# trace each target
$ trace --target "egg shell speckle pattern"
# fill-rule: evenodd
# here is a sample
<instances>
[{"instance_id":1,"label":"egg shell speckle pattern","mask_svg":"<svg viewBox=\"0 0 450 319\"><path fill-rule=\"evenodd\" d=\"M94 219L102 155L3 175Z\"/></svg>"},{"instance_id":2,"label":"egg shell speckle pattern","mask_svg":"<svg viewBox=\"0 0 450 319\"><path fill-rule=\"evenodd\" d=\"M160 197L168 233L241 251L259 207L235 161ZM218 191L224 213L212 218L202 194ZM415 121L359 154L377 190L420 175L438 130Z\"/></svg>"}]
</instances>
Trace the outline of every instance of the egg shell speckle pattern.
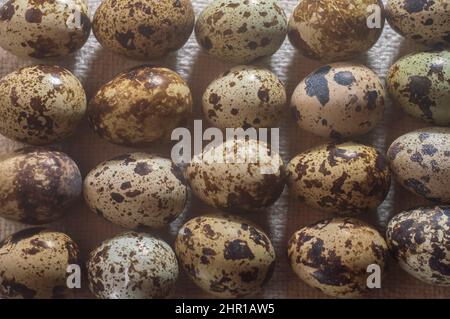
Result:
<instances>
[{"instance_id":1,"label":"egg shell speckle pattern","mask_svg":"<svg viewBox=\"0 0 450 319\"><path fill-rule=\"evenodd\" d=\"M278 4L276 0L263 0L259 1L247 0L213 0L202 12L198 18L195 28L195 33L198 43L210 54L221 59L236 63L248 63L260 58L272 55L278 50L286 38L287 30L287 23L286 16L282 8Z\"/></svg>"},{"instance_id":2,"label":"egg shell speckle pattern","mask_svg":"<svg viewBox=\"0 0 450 319\"><path fill-rule=\"evenodd\" d=\"M128 72L122 73L101 88L90 102L88 109L88 118L95 131L103 138L113 143L131 146L144 146L152 142L168 139L172 131L184 122L191 113L193 104L191 92L185 81L176 73L170 69L145 66L132 69Z\"/></svg>"},{"instance_id":3,"label":"egg shell speckle pattern","mask_svg":"<svg viewBox=\"0 0 450 319\"><path fill-rule=\"evenodd\" d=\"M431 128L426 128L405 134L393 142L388 151L388 156L390 163L391 170L399 183L407 189L416 194L430 200L447 203L450 203L450 191L449 187L450 175L450 128L445 128L433 127Z\"/></svg>"},{"instance_id":4,"label":"egg shell speckle pattern","mask_svg":"<svg viewBox=\"0 0 450 319\"><path fill-rule=\"evenodd\" d=\"M53 231L42 228L30 228L18 232L5 239L0 245L0 298L14 299L21 298L29 299L34 298L42 299L55 298L59 298L70 295L66 284L68 273L66 272L68 265L79 264L79 248L73 240L63 233Z\"/></svg>"},{"instance_id":5,"label":"egg shell speckle pattern","mask_svg":"<svg viewBox=\"0 0 450 319\"><path fill-rule=\"evenodd\" d=\"M98 247L91 252L87 264L89 288L96 297L104 299L138 299L161 298L167 297L173 290L179 273L176 255L170 246L165 242L148 234L132 232L128 232L105 241Z\"/></svg>"},{"instance_id":6,"label":"egg shell speckle pattern","mask_svg":"<svg viewBox=\"0 0 450 319\"><path fill-rule=\"evenodd\" d=\"M401 107L407 114L433 124L445 126L450 125L450 51L443 51L439 52L425 52L413 54L404 57L398 61L391 67L387 76L387 83L389 92L395 104Z\"/></svg>"},{"instance_id":7,"label":"egg shell speckle pattern","mask_svg":"<svg viewBox=\"0 0 450 319\"><path fill-rule=\"evenodd\" d=\"M194 158L186 170L186 175L194 194L207 204L223 210L232 212L261 210L272 205L279 197L285 187L285 178L284 165L280 155L268 148L267 144L253 140L233 139L207 150L200 156Z\"/></svg>"},{"instance_id":8,"label":"egg shell speckle pattern","mask_svg":"<svg viewBox=\"0 0 450 319\"><path fill-rule=\"evenodd\" d=\"M350 218L333 218L305 227L294 234L288 244L288 256L292 269L304 282L330 296L344 298L360 297L371 290L367 286L367 277L371 274L366 271L368 266L374 264L379 266L383 276L387 262L388 249L384 238L372 227L358 220Z\"/></svg>"},{"instance_id":9,"label":"egg shell speckle pattern","mask_svg":"<svg viewBox=\"0 0 450 319\"><path fill-rule=\"evenodd\" d=\"M30 0L9 0L4 3L0 9L0 46L13 54L24 57L29 57L41 59L44 58L65 56L79 50L85 43L90 35L91 27L87 3L85 0L56 0L50 1L46 0L42 1Z\"/></svg>"},{"instance_id":10,"label":"egg shell speckle pattern","mask_svg":"<svg viewBox=\"0 0 450 319\"><path fill-rule=\"evenodd\" d=\"M171 160L144 153L134 153L123 155L100 164L89 173L84 182L84 195L86 202L92 211L109 220L124 227L134 229L144 226L155 228L163 227L175 219L185 208L187 201L187 187L181 170Z\"/></svg>"},{"instance_id":11,"label":"egg shell speckle pattern","mask_svg":"<svg viewBox=\"0 0 450 319\"><path fill-rule=\"evenodd\" d=\"M93 31L98 41L106 48L120 54L137 59L158 59L173 51L177 50L185 44L193 30L195 17L192 5L190 0L129 0L125 1L109 0L104 0L96 11L93 22Z\"/></svg>"},{"instance_id":12,"label":"egg shell speckle pattern","mask_svg":"<svg viewBox=\"0 0 450 319\"><path fill-rule=\"evenodd\" d=\"M334 61L350 59L367 51L376 43L382 32L385 21L384 7L381 0L336 0L330 1L302 0L295 9L289 21L288 35L291 42L302 54L310 58L327 61ZM377 9L380 14L381 23L380 27L368 27L368 22L373 14L372 6Z\"/></svg>"},{"instance_id":13,"label":"egg shell speckle pattern","mask_svg":"<svg viewBox=\"0 0 450 319\"><path fill-rule=\"evenodd\" d=\"M300 127L314 134L324 137L338 138L359 136L367 133L373 129L381 119L384 113L385 95L383 86L379 78L373 71L362 65L355 65L347 63L338 63L324 66L316 70L305 78L294 91L291 102L294 115Z\"/></svg>"},{"instance_id":14,"label":"egg shell speckle pattern","mask_svg":"<svg viewBox=\"0 0 450 319\"><path fill-rule=\"evenodd\" d=\"M389 223L386 236L388 245L392 254L398 262L400 267L416 278L430 284L445 286L450 287L450 207L446 206L435 206L437 207L419 208L403 212L394 217Z\"/></svg>"},{"instance_id":15,"label":"egg shell speckle pattern","mask_svg":"<svg viewBox=\"0 0 450 319\"><path fill-rule=\"evenodd\" d=\"M383 202L390 188L390 172L384 156L375 149L371 147L351 142L340 144L326 144L311 149L296 156L288 165L288 185L295 196L309 205L327 212L342 214L358 214L375 209Z\"/></svg>"},{"instance_id":16,"label":"egg shell speckle pattern","mask_svg":"<svg viewBox=\"0 0 450 319\"><path fill-rule=\"evenodd\" d=\"M175 250L181 265L190 278L202 289L218 297L225 298L240 298L256 294L271 278L275 263L275 254L273 246L265 233L250 223L240 218L226 215L210 215L195 218L187 222L179 231L175 244Z\"/></svg>"},{"instance_id":17,"label":"egg shell speckle pattern","mask_svg":"<svg viewBox=\"0 0 450 319\"><path fill-rule=\"evenodd\" d=\"M0 156L0 216L29 224L42 224L50 222L62 217L67 210L81 194L82 182L80 172L75 162L65 154L57 151L50 151L32 148L24 148L8 154Z\"/></svg>"},{"instance_id":18,"label":"egg shell speckle pattern","mask_svg":"<svg viewBox=\"0 0 450 319\"><path fill-rule=\"evenodd\" d=\"M3 77L0 82L0 133L9 138L32 145L46 145L58 142L74 133L85 114L87 101L85 92L79 80L69 71L59 66L41 65L35 65L17 70Z\"/></svg>"},{"instance_id":19,"label":"egg shell speckle pattern","mask_svg":"<svg viewBox=\"0 0 450 319\"><path fill-rule=\"evenodd\" d=\"M286 94L284 86L277 76L268 70L262 68L251 66L238 66L227 71L214 80L206 89L203 95L203 112L206 118L215 126L223 129L244 127L267 128L276 125L281 116L286 104Z\"/></svg>"},{"instance_id":20,"label":"egg shell speckle pattern","mask_svg":"<svg viewBox=\"0 0 450 319\"><path fill-rule=\"evenodd\" d=\"M392 28L405 37L412 40L431 46L450 46L450 2L447 0L388 0L386 8L386 13L387 19Z\"/></svg>"}]
</instances>

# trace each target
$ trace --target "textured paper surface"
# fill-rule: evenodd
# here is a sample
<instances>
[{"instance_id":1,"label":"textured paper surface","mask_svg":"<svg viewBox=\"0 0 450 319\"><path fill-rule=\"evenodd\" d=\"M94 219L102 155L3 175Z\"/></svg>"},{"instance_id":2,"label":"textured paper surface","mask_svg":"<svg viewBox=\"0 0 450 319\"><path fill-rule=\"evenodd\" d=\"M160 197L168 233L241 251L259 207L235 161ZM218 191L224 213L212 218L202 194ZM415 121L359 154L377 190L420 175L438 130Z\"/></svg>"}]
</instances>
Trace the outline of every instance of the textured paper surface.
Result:
<instances>
[{"instance_id":1,"label":"textured paper surface","mask_svg":"<svg viewBox=\"0 0 450 319\"><path fill-rule=\"evenodd\" d=\"M272 298L324 298L323 294L307 286L294 276L287 262L286 253L287 241L294 232L304 226L329 216L307 207L288 195L286 188L282 196L274 206L264 213L245 216L264 228L271 238L277 252L278 262L272 279L259 297ZM143 63L115 55L101 48L92 34L89 41L78 53L68 58L44 61L63 66L73 71L81 80L90 99L100 86L110 80L118 73ZM179 51L163 60L152 63L168 67L179 72L190 85L194 98L194 119L201 119L201 98L203 91L213 78L231 66L211 58L201 51L192 35L188 43ZM124 230L89 212L81 199L62 221L49 225L53 228L65 231L80 245L83 257L100 242ZM136 150L111 145L97 137L85 121L74 136L59 146L77 162L84 176L99 163L114 156ZM382 288L368 296L375 298L450 298L450 290L424 284L406 274L392 262ZM298 55L287 39L282 47L272 58L260 63L275 72L285 84L289 97L300 80L321 64ZM390 65L400 57L418 48L406 42L387 25L381 39L367 54L355 60L374 69L383 79ZM408 117L391 104L389 100L382 123L370 134L357 140L372 145L384 152L397 137L409 131L426 126L426 124ZM301 131L287 110L280 126L281 139L280 143L281 153L286 163L298 153L326 141ZM382 230L391 217L405 209L428 203L412 195L394 183L387 199L376 211L363 217ZM180 217L166 229L155 232L172 244L178 229L186 220L198 215L216 211L193 198L192 206L188 213ZM0 49L0 77L22 66L40 63L29 59L19 59ZM175 294L177 298L210 297L195 286L185 275L181 273ZM29 226L0 219L0 239L18 230ZM0 136L0 152L5 153L21 145ZM165 146L142 150L170 157L170 148ZM288 16L297 4L295 0L279 1ZM209 1L205 0L192 0L197 16ZM100 1L89 0L92 16ZM78 297L90 297L89 292L78 292Z\"/></svg>"}]
</instances>

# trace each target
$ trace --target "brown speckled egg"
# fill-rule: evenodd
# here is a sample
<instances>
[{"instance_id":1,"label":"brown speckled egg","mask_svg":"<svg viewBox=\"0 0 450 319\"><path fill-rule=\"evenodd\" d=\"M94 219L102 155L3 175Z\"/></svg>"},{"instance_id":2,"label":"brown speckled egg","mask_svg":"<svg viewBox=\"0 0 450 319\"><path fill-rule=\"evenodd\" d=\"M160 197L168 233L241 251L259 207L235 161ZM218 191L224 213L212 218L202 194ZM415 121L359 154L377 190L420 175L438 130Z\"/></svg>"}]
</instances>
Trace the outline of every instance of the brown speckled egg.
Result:
<instances>
[{"instance_id":1,"label":"brown speckled egg","mask_svg":"<svg viewBox=\"0 0 450 319\"><path fill-rule=\"evenodd\" d=\"M293 235L288 244L288 257L292 268L298 277L310 286L315 288L330 296L344 298L352 298L359 297L371 291L367 286L367 280L371 272L367 270L369 265L378 265L383 276L387 262L388 250L386 242L376 229L356 219L348 218L333 218L302 228Z\"/></svg>"},{"instance_id":2,"label":"brown speckled egg","mask_svg":"<svg viewBox=\"0 0 450 319\"><path fill-rule=\"evenodd\" d=\"M90 253L87 263L88 280L90 290L97 298L106 299L139 299L162 298L167 297L173 290L179 273L176 255L170 246L162 240L145 233L127 232L105 241Z\"/></svg>"},{"instance_id":3,"label":"brown speckled egg","mask_svg":"<svg viewBox=\"0 0 450 319\"><path fill-rule=\"evenodd\" d=\"M248 127L263 128L273 127L278 121L281 116L286 104L286 94L284 86L277 76L268 70L259 67L251 66L238 66L227 71L214 80L206 89L203 95L203 112L207 119L215 126L223 129L230 128Z\"/></svg>"},{"instance_id":4,"label":"brown speckled egg","mask_svg":"<svg viewBox=\"0 0 450 319\"><path fill-rule=\"evenodd\" d=\"M213 0L202 12L198 18L195 28L195 33L198 43L211 55L224 60L236 63L248 63L260 58L272 55L278 50L286 38L287 30L287 23L285 13L276 0L248 1L250 0Z\"/></svg>"},{"instance_id":5,"label":"brown speckled egg","mask_svg":"<svg viewBox=\"0 0 450 319\"><path fill-rule=\"evenodd\" d=\"M305 130L322 137L345 138L357 136L365 134L372 130L379 122L383 116L385 101L385 92L382 84L377 74L365 66L346 63L337 63L321 67L309 75L298 85L293 94L291 103L293 112L299 126Z\"/></svg>"},{"instance_id":6,"label":"brown speckled egg","mask_svg":"<svg viewBox=\"0 0 450 319\"><path fill-rule=\"evenodd\" d=\"M67 287L67 277L70 273L66 272L69 265L79 265L79 252L78 247L74 241L64 233L57 232L41 228L30 228L18 232L5 239L0 245L0 298L15 299L23 298L28 299L35 298L39 299L60 298L71 295L71 293Z\"/></svg>"},{"instance_id":7,"label":"brown speckled egg","mask_svg":"<svg viewBox=\"0 0 450 319\"><path fill-rule=\"evenodd\" d=\"M100 44L107 49L119 54L138 59L157 59L163 57L172 51L178 50L185 44L192 32L194 26L195 14L190 0L129 0L125 1L109 0L103 0L95 14L93 22L93 32Z\"/></svg>"},{"instance_id":8,"label":"brown speckled egg","mask_svg":"<svg viewBox=\"0 0 450 319\"><path fill-rule=\"evenodd\" d=\"M431 46L450 46L450 2L447 0L388 0L386 8L386 13L387 19L392 28L406 38Z\"/></svg>"},{"instance_id":9,"label":"brown speckled egg","mask_svg":"<svg viewBox=\"0 0 450 319\"><path fill-rule=\"evenodd\" d=\"M450 287L450 207L446 206L435 206L437 207L418 208L403 212L395 216L389 223L387 230L387 242L391 252L394 257L399 263L400 267L416 278L430 284Z\"/></svg>"},{"instance_id":10,"label":"brown speckled egg","mask_svg":"<svg viewBox=\"0 0 450 319\"><path fill-rule=\"evenodd\" d=\"M175 251L182 267L195 284L207 292L222 298L241 298L258 293L271 278L275 263L275 251L269 239L265 233L247 221L243 219L226 215L209 215L192 219L182 226L175 241Z\"/></svg>"},{"instance_id":11,"label":"brown speckled egg","mask_svg":"<svg viewBox=\"0 0 450 319\"><path fill-rule=\"evenodd\" d=\"M357 214L375 209L383 202L390 188L390 172L384 156L375 149L371 147L351 142L340 144L325 144L311 149L296 156L288 165L288 183L292 193L307 204L324 211L340 214Z\"/></svg>"},{"instance_id":12,"label":"brown speckled egg","mask_svg":"<svg viewBox=\"0 0 450 319\"><path fill-rule=\"evenodd\" d=\"M21 0L7 0L0 8L0 46L15 55L40 59L44 58L65 56L79 50L85 43L90 35L91 27L91 22L89 17L88 6L86 0L55 0L51 1Z\"/></svg>"},{"instance_id":13,"label":"brown speckled egg","mask_svg":"<svg viewBox=\"0 0 450 319\"><path fill-rule=\"evenodd\" d=\"M186 175L195 195L209 205L223 210L232 212L261 210L270 206L278 199L285 186L285 175L283 162L279 154L270 150L265 143L254 140L233 139L209 149L194 158L186 170Z\"/></svg>"},{"instance_id":14,"label":"brown speckled egg","mask_svg":"<svg viewBox=\"0 0 450 319\"><path fill-rule=\"evenodd\" d=\"M127 228L135 229L144 226L152 228L158 228L167 225L184 211L187 201L187 189L182 172L171 160L144 153L134 153L123 155L102 163L89 172L84 181L84 195L86 202L92 211L112 222Z\"/></svg>"},{"instance_id":15,"label":"brown speckled egg","mask_svg":"<svg viewBox=\"0 0 450 319\"><path fill-rule=\"evenodd\" d=\"M79 170L75 162L65 154L60 152L33 148L24 148L12 153L0 156L0 216L29 224L44 224L55 220L63 216L67 210L81 194L82 182Z\"/></svg>"},{"instance_id":16,"label":"brown speckled egg","mask_svg":"<svg viewBox=\"0 0 450 319\"><path fill-rule=\"evenodd\" d=\"M87 102L85 92L79 80L69 71L59 66L41 65L36 65L22 68L7 75L0 80L0 133L9 138L32 145L46 145L57 142L73 134L84 116Z\"/></svg>"},{"instance_id":17,"label":"brown speckled egg","mask_svg":"<svg viewBox=\"0 0 450 319\"><path fill-rule=\"evenodd\" d=\"M143 146L152 142L169 139L173 129L181 125L191 113L193 103L190 89L184 80L175 72L169 69L146 66L142 66L120 74L100 89L90 102L88 109L88 118L92 127L103 138L113 143L131 146Z\"/></svg>"},{"instance_id":18,"label":"brown speckled egg","mask_svg":"<svg viewBox=\"0 0 450 319\"><path fill-rule=\"evenodd\" d=\"M310 58L327 61L347 60L366 52L376 43L380 36L384 27L385 20L384 7L381 0L336 0L330 1L302 0L295 9L289 21L289 28L288 35L291 43L295 47L304 55ZM374 8L379 17L380 27L372 27L368 21L373 22Z\"/></svg>"},{"instance_id":19,"label":"brown speckled egg","mask_svg":"<svg viewBox=\"0 0 450 319\"><path fill-rule=\"evenodd\" d=\"M450 203L450 190L449 186L450 176L450 128L430 127L411 132L401 136L392 143L387 153L390 163L391 170L399 183L407 189L416 194L430 200L446 203Z\"/></svg>"}]
</instances>

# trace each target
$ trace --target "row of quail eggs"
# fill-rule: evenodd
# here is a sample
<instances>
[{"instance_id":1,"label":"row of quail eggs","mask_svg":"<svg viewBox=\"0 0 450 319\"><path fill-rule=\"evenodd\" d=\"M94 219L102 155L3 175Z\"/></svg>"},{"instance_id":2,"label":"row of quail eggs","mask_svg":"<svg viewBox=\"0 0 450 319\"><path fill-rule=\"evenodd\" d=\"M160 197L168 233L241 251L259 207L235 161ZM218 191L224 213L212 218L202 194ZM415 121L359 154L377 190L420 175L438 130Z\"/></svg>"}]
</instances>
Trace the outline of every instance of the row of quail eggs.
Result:
<instances>
[{"instance_id":1,"label":"row of quail eggs","mask_svg":"<svg viewBox=\"0 0 450 319\"><path fill-rule=\"evenodd\" d=\"M194 194L209 205L231 213L257 210L272 205L278 198L287 180L292 192L312 206L343 214L356 214L376 208L385 199L390 183L389 168L381 154L373 148L352 142L323 145L299 155L285 168L279 155L270 151L268 146L256 141L230 141L202 154L202 161L191 163L184 174L169 160L141 153L124 155L101 164L90 172L84 182L84 197L93 211L109 220L129 228L147 227L156 228L171 222L186 208L188 188L185 178ZM172 290L178 274L178 258L180 265L198 286L219 297L241 297L256 293L270 278L275 259L274 249L267 235L252 223L227 215L212 215L195 218L181 228L175 244L175 254L166 243L147 234L132 232L120 235L105 242L91 253L87 266L91 291L101 298L164 297ZM289 256L294 271L307 283L333 296L355 296L365 291L363 284L364 266L374 263L385 266L388 244L399 259L400 265L426 282L448 284L446 253L449 239L438 234L448 231L448 211L444 206L403 213L391 222L386 243L376 230L352 218L334 218L300 230L290 241ZM141 67L123 73L101 88L88 106L89 121L98 134L113 143L138 146L163 139L186 118L192 107L192 97L186 84L175 72L161 68ZM374 127L381 116L384 105L384 90L376 75L366 67L339 63L320 68L300 83L292 98L293 110L301 127L319 135L334 138L345 138L364 134ZM86 98L80 85L68 71L58 67L37 66L23 69L1 81L0 87L5 87L6 120L2 134L35 145L49 144L68 136L86 108ZM39 225L54 219L81 193L81 177L75 163L60 152L26 149L4 157L2 170L12 173L4 182L6 217ZM37 228L18 233L5 240L0 249L18 260L2 259L0 294L6 297L39 297L58 296L64 288L64 265L73 263L78 255L76 245L64 234ZM271 72L253 67L237 67L222 75L209 86L203 97L204 114L216 126L271 126L275 117L283 111L286 95L282 84ZM391 169L402 184L419 195L445 203L446 157L449 134L445 129L433 128L405 137L393 146L395 156L389 155ZM444 53L422 53L426 58L415 56L392 72L391 93L399 92L398 103L409 113L436 122L445 114L445 85L449 77L449 62ZM263 147L267 160L253 164L216 164L213 155L241 149L256 153ZM36 280L37 273L29 270L29 255L40 257L46 283ZM263 115L240 108L233 109L235 96L242 96L246 105L264 105ZM347 106L341 113L322 113L329 102L334 107ZM121 285L125 270L132 280L132 285ZM36 92L25 90L23 82L28 88L35 77ZM46 113L46 104L57 110L55 115ZM354 128L348 126L348 118L358 118ZM416 62L423 63L423 74L417 73ZM272 174L261 174L265 164ZM48 266L55 262L59 265L57 271ZM430 151L436 158L427 160ZM235 85L237 94L229 93ZM433 219L420 217L428 213ZM68 112L65 105L74 105ZM19 110L29 105L30 110ZM12 105L20 111L15 114Z\"/></svg>"}]
</instances>

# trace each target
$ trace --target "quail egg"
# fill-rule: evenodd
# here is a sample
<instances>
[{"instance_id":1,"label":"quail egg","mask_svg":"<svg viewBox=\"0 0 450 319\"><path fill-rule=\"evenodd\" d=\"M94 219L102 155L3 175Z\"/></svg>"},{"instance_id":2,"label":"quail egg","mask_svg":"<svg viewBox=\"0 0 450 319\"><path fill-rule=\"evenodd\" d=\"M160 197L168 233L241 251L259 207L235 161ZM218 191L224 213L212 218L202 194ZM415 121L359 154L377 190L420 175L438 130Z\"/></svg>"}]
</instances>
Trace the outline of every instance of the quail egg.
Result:
<instances>
[{"instance_id":1,"label":"quail egg","mask_svg":"<svg viewBox=\"0 0 450 319\"><path fill-rule=\"evenodd\" d=\"M448 0L388 0L386 8L386 13L387 19L392 28L406 38L431 46L446 46L450 45L450 4Z\"/></svg>"},{"instance_id":2,"label":"quail egg","mask_svg":"<svg viewBox=\"0 0 450 319\"><path fill-rule=\"evenodd\" d=\"M348 218L331 218L303 228L294 234L288 244L288 257L292 268L298 277L310 286L315 288L330 296L344 298L350 298L359 297L370 291L367 284L370 273L369 266L374 265L378 266L382 276L386 268L388 251L386 242L376 229L356 219Z\"/></svg>"},{"instance_id":3,"label":"quail egg","mask_svg":"<svg viewBox=\"0 0 450 319\"><path fill-rule=\"evenodd\" d=\"M81 194L82 182L80 172L75 162L65 154L60 152L33 148L24 148L5 155L0 156L0 216L6 218L29 224L44 224L59 219Z\"/></svg>"},{"instance_id":4,"label":"quail egg","mask_svg":"<svg viewBox=\"0 0 450 319\"><path fill-rule=\"evenodd\" d=\"M418 208L403 212L395 216L389 223L387 230L387 242L391 252L394 257L399 263L400 267L416 278L426 283L450 287L450 207L444 206L435 206L437 207Z\"/></svg>"},{"instance_id":5,"label":"quail egg","mask_svg":"<svg viewBox=\"0 0 450 319\"><path fill-rule=\"evenodd\" d=\"M288 184L292 193L307 204L324 211L341 214L358 214L376 209L386 197L390 187L390 172L384 156L372 147L351 142L340 144L326 144L311 149L296 156L288 165Z\"/></svg>"},{"instance_id":6,"label":"quail egg","mask_svg":"<svg viewBox=\"0 0 450 319\"><path fill-rule=\"evenodd\" d=\"M227 71L214 80L206 89L203 95L203 112L207 119L214 125L222 129L230 128L249 127L262 128L273 127L278 121L281 116L286 104L286 94L284 86L277 76L268 70L259 67L249 66L238 66Z\"/></svg>"},{"instance_id":7,"label":"quail egg","mask_svg":"<svg viewBox=\"0 0 450 319\"><path fill-rule=\"evenodd\" d=\"M301 0L295 9L289 21L288 34L290 42L305 56L313 59L329 61L347 60L366 52L378 41L384 27L385 20L384 7L381 0L335 0L331 1Z\"/></svg>"},{"instance_id":8,"label":"quail egg","mask_svg":"<svg viewBox=\"0 0 450 319\"><path fill-rule=\"evenodd\" d=\"M177 236L175 244L175 251L182 267L195 284L207 292L221 298L241 298L258 293L271 278L275 263L275 254L273 246L265 233L247 221L239 218L226 215L208 215L192 219L182 226Z\"/></svg>"},{"instance_id":9,"label":"quail egg","mask_svg":"<svg viewBox=\"0 0 450 319\"><path fill-rule=\"evenodd\" d=\"M213 0L202 12L198 18L195 28L195 32L196 38L201 47L213 56L227 61L240 64L244 63L248 63L260 58L273 55L280 47L284 41L287 33L287 23L285 13L276 0L251 1L247 0Z\"/></svg>"},{"instance_id":10,"label":"quail egg","mask_svg":"<svg viewBox=\"0 0 450 319\"><path fill-rule=\"evenodd\" d=\"M103 138L113 143L131 146L144 146L152 142L158 141L169 138L173 130L184 122L191 113L193 103L190 89L184 80L174 71L164 68L142 66L120 74L101 88L91 100L88 109L88 118L92 127Z\"/></svg>"},{"instance_id":11,"label":"quail egg","mask_svg":"<svg viewBox=\"0 0 450 319\"><path fill-rule=\"evenodd\" d=\"M85 43L90 35L91 27L91 22L89 17L88 6L86 0L57 0L47 1L25 0L7 0L0 8L0 47L18 56L35 58L39 59L53 57L59 57L68 55L80 49Z\"/></svg>"},{"instance_id":12,"label":"quail egg","mask_svg":"<svg viewBox=\"0 0 450 319\"><path fill-rule=\"evenodd\" d=\"M87 264L87 268L89 287L91 291L97 298L106 299L147 299L167 297L173 290L179 273L176 255L170 246L162 240L145 233L128 232L105 241L91 252Z\"/></svg>"},{"instance_id":13,"label":"quail egg","mask_svg":"<svg viewBox=\"0 0 450 319\"><path fill-rule=\"evenodd\" d=\"M28 299L35 298L39 299L60 298L71 295L67 286L67 281L69 273L67 270L69 265L79 265L79 252L78 247L74 241L64 233L49 230L42 228L30 228L18 232L5 239L0 245L0 298L15 299Z\"/></svg>"},{"instance_id":14,"label":"quail egg","mask_svg":"<svg viewBox=\"0 0 450 319\"><path fill-rule=\"evenodd\" d=\"M280 197L285 185L284 164L279 154L272 150L263 142L251 139L231 139L217 146L208 149L198 156L194 157L186 170L187 178L195 195L209 205L226 211L237 212L259 211L270 206Z\"/></svg>"},{"instance_id":15,"label":"quail egg","mask_svg":"<svg viewBox=\"0 0 450 319\"><path fill-rule=\"evenodd\" d=\"M377 74L363 65L357 65L346 63L337 63L321 67L309 75L298 85L293 94L291 103L293 112L299 126L305 130L322 137L345 138L366 134L376 126L382 118L384 110L385 94L383 86Z\"/></svg>"},{"instance_id":16,"label":"quail egg","mask_svg":"<svg viewBox=\"0 0 450 319\"><path fill-rule=\"evenodd\" d=\"M152 228L162 227L173 221L185 208L187 200L187 188L182 172L171 160L144 153L134 153L123 155L102 163L93 169L86 177L84 183L84 197L90 209L108 220L124 227L134 229L144 226Z\"/></svg>"},{"instance_id":17,"label":"quail egg","mask_svg":"<svg viewBox=\"0 0 450 319\"><path fill-rule=\"evenodd\" d=\"M403 135L393 142L387 153L390 163L391 170L399 183L407 189L416 194L430 200L447 203L450 203L450 191L449 187L450 175L450 128L431 127L418 130Z\"/></svg>"},{"instance_id":18,"label":"quail egg","mask_svg":"<svg viewBox=\"0 0 450 319\"><path fill-rule=\"evenodd\" d=\"M0 134L12 139L32 145L46 145L61 141L74 133L86 113L86 97L84 89L78 79L69 71L59 66L41 65L36 65L16 70L0 79L0 118Z\"/></svg>"},{"instance_id":19,"label":"quail egg","mask_svg":"<svg viewBox=\"0 0 450 319\"><path fill-rule=\"evenodd\" d=\"M93 33L102 46L116 53L137 59L157 59L163 57L172 51L178 50L186 43L192 32L194 26L195 14L190 0L129 0L125 1L109 0L103 0L95 14L93 22Z\"/></svg>"},{"instance_id":20,"label":"quail egg","mask_svg":"<svg viewBox=\"0 0 450 319\"><path fill-rule=\"evenodd\" d=\"M408 114L412 116L440 126L445 126L450 125L450 51L443 51L439 52L427 52L412 54L405 57L396 62L390 69L387 78L388 89L395 104L399 106Z\"/></svg>"}]
</instances>

